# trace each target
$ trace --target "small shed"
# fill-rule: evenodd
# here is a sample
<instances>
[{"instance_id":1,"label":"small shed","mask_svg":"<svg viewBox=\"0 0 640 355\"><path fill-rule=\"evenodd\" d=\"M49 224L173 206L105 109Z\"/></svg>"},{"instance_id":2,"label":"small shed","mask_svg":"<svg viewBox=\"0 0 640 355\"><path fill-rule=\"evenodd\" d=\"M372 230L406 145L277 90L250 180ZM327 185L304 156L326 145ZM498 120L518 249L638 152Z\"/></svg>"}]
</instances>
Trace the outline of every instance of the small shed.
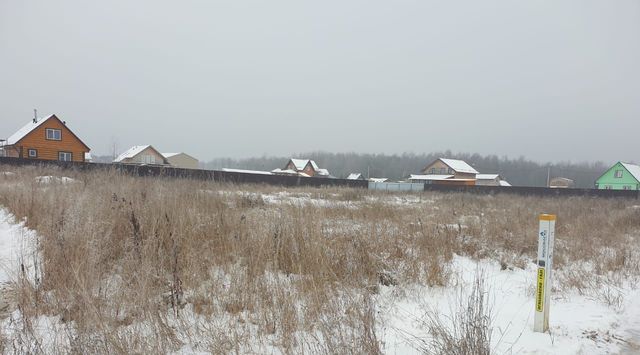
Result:
<instances>
[{"instance_id":1,"label":"small shed","mask_svg":"<svg viewBox=\"0 0 640 355\"><path fill-rule=\"evenodd\" d=\"M352 173L348 175L346 179L349 180L365 180L365 179L361 173Z\"/></svg>"},{"instance_id":2,"label":"small shed","mask_svg":"<svg viewBox=\"0 0 640 355\"><path fill-rule=\"evenodd\" d=\"M573 188L575 185L574 180L568 178L560 177L555 177L551 179L550 178L549 187L552 188Z\"/></svg>"}]
</instances>

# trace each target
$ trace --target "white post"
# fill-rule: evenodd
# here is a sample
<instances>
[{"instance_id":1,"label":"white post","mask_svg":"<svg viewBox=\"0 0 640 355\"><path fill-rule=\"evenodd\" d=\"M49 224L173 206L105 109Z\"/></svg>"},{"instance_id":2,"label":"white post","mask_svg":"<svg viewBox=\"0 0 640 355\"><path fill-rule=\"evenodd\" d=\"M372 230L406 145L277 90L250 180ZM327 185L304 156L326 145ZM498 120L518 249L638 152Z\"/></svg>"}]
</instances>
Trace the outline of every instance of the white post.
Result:
<instances>
[{"instance_id":1,"label":"white post","mask_svg":"<svg viewBox=\"0 0 640 355\"><path fill-rule=\"evenodd\" d=\"M546 332L549 328L549 315L550 297L552 285L553 245L554 246L555 227L556 215L542 214L539 218L538 249L536 283L534 332Z\"/></svg>"}]
</instances>

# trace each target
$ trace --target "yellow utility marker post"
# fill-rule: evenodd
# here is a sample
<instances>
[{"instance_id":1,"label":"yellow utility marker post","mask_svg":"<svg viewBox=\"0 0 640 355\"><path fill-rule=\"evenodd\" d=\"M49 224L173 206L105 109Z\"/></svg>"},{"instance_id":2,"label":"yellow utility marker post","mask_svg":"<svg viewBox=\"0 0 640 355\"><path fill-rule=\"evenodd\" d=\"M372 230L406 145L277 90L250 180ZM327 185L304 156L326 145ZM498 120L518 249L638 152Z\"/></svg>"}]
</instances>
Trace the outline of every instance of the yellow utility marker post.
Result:
<instances>
[{"instance_id":1,"label":"yellow utility marker post","mask_svg":"<svg viewBox=\"0 0 640 355\"><path fill-rule=\"evenodd\" d=\"M552 283L553 250L554 242L556 215L542 214L539 217L538 249L536 281L535 309L534 328L534 332L546 332L549 328L549 314L550 298Z\"/></svg>"}]
</instances>

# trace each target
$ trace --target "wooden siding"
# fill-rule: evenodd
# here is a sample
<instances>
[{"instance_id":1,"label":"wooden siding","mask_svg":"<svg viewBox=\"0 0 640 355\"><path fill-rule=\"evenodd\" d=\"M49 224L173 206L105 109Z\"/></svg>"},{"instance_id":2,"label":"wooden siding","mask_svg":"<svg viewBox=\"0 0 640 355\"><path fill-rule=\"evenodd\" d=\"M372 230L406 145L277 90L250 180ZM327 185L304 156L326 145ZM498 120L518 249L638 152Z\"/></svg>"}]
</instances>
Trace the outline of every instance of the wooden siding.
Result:
<instances>
[{"instance_id":1,"label":"wooden siding","mask_svg":"<svg viewBox=\"0 0 640 355\"><path fill-rule=\"evenodd\" d=\"M436 160L435 162L428 166L422 171L424 174L439 175L453 175L456 173L450 167L439 160Z\"/></svg>"},{"instance_id":2,"label":"wooden siding","mask_svg":"<svg viewBox=\"0 0 640 355\"><path fill-rule=\"evenodd\" d=\"M84 162L85 153L89 151L83 143L59 120L55 116L50 118L45 122L32 131L19 141L15 145L20 157L25 158L29 158L28 153L29 149L37 149L37 155L36 159L51 160L59 160L59 152L68 152L72 153L72 160L76 162ZM46 139L46 129L59 129L61 132L61 140L50 140Z\"/></svg>"},{"instance_id":3,"label":"wooden siding","mask_svg":"<svg viewBox=\"0 0 640 355\"><path fill-rule=\"evenodd\" d=\"M457 172L440 160L437 160L422 170L422 174L449 175L454 175L454 179L475 179L477 174L469 173Z\"/></svg>"},{"instance_id":4,"label":"wooden siding","mask_svg":"<svg viewBox=\"0 0 640 355\"><path fill-rule=\"evenodd\" d=\"M315 171L312 166L310 162L309 163L308 161L303 170L298 170L294 163L290 160L285 168L285 170L291 170L304 173L311 177L315 175Z\"/></svg>"}]
</instances>

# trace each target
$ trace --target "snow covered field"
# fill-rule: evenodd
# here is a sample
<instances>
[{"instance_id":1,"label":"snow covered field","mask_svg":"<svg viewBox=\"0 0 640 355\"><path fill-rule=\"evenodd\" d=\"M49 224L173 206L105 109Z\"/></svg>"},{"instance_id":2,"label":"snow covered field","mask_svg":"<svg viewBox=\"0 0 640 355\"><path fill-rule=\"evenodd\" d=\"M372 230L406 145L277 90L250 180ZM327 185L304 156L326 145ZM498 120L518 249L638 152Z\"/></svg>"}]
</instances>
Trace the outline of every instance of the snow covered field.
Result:
<instances>
[{"instance_id":1,"label":"snow covered field","mask_svg":"<svg viewBox=\"0 0 640 355\"><path fill-rule=\"evenodd\" d=\"M125 181L133 186L124 193L115 186L86 186L78 176L47 178L48 187L39 183L20 192L13 176L7 185L0 182L0 201L10 206L15 200L29 201L34 191L45 194L35 207L13 207L21 214L33 213L31 226L39 230L40 237L5 207L0 207L0 280L2 284L0 341L2 352L41 351L47 353L72 352L75 345L88 352L105 352L131 349L179 354L240 353L364 353L405 354L436 353L431 332L436 318L450 328L452 319L465 312L477 281L481 283L490 340L488 347L493 354L632 354L640 351L639 234L633 201L559 200L515 199L491 196L376 194L346 190L282 190L247 187L246 191L214 185L180 186L178 182L142 185L140 180ZM519 218L536 218L525 209L532 205L548 205L559 212L557 243L558 266L551 306L550 333L533 333L535 270L531 257L535 244L535 229L525 246L530 226L511 226ZM175 222L166 238L186 230L194 230L180 239L166 239L155 248L169 244L168 274L155 287L136 277L149 267L154 274L161 267L154 264L153 238L136 241L136 233L165 238L161 228ZM62 279L42 283L35 259L43 262L43 255L69 266L56 271ZM609 217L593 222L606 228L591 235L584 215L596 207L615 209ZM599 234L620 235L594 249ZM103 242L120 234L127 237L116 247ZM52 219L49 206L62 205L65 212ZM569 242L569 236L580 235L590 243ZM122 261L105 259L110 255L121 255ZM203 264L205 276L195 276ZM128 292L126 283L139 285ZM106 261L108 268L95 275ZM69 285L63 293L56 285ZM615 224L628 223L631 227L621 228ZM376 267L372 274L361 268ZM186 201L175 199L188 193ZM427 259L438 256L436 264Z\"/></svg>"}]
</instances>

